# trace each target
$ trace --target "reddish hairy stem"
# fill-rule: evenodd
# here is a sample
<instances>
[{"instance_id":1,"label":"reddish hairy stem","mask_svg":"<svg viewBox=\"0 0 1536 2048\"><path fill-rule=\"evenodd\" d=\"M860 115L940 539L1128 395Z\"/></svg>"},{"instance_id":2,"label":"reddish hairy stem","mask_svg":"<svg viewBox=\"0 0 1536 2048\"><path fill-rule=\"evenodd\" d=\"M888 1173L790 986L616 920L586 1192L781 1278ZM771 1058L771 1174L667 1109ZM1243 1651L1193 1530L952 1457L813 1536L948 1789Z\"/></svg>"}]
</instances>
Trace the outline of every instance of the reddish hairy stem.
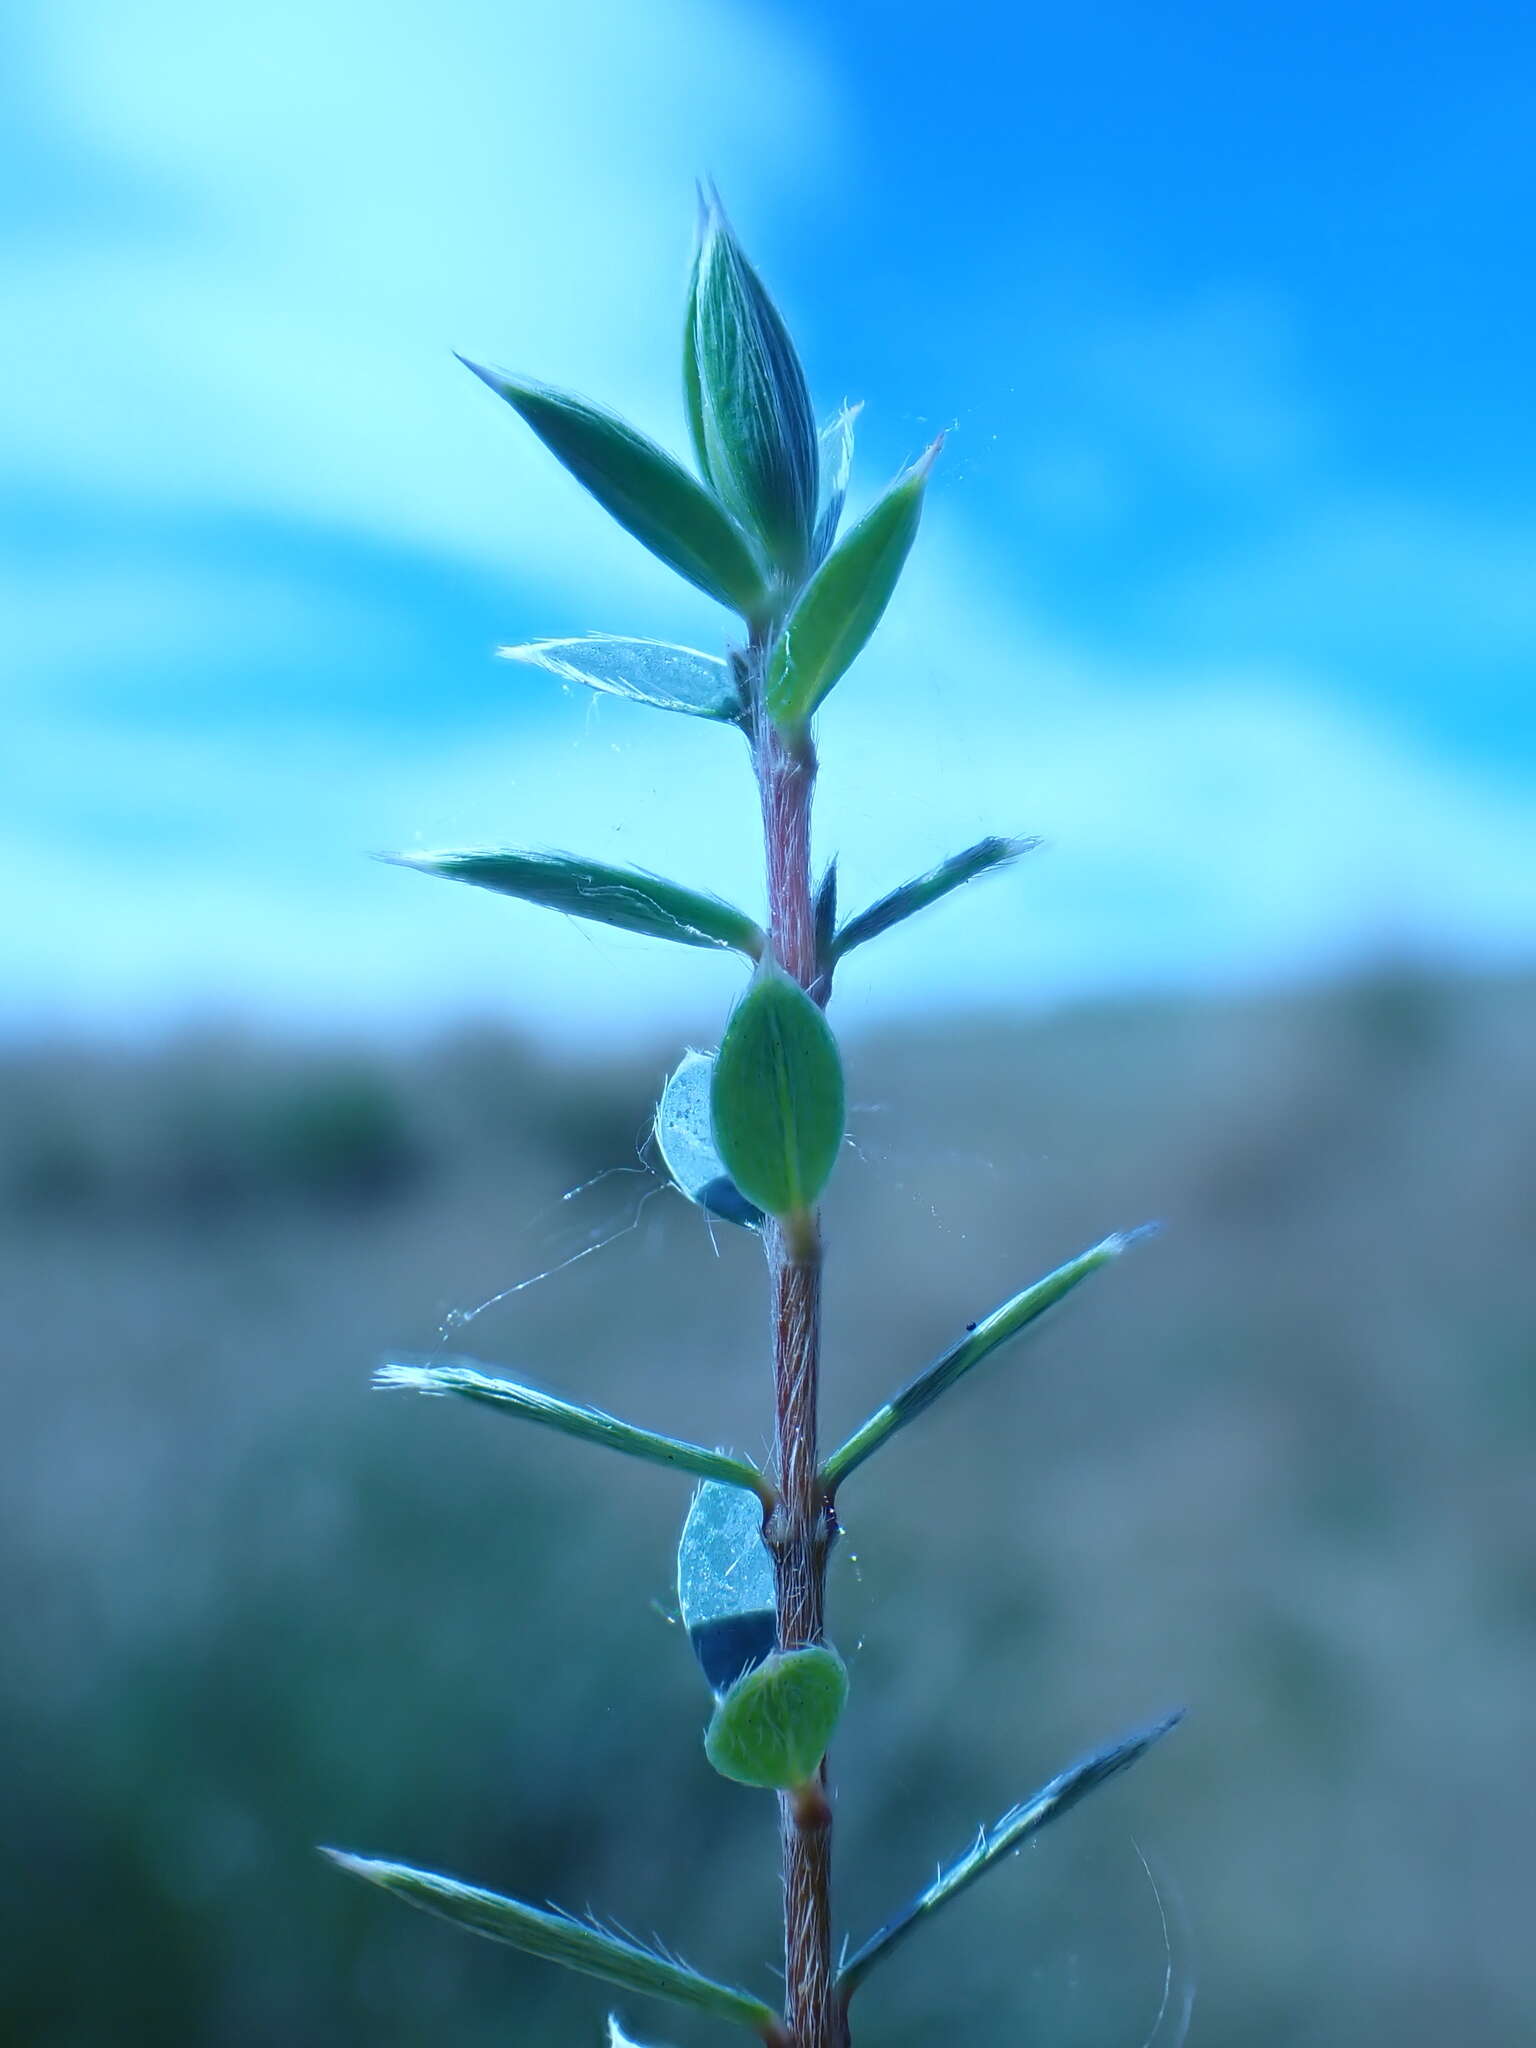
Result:
<instances>
[{"instance_id":1,"label":"reddish hairy stem","mask_svg":"<svg viewBox=\"0 0 1536 2048\"><path fill-rule=\"evenodd\" d=\"M823 1634L826 1561L830 1542L830 1517L817 1473L816 1421L822 1253L814 1230L806 1242L791 1246L777 1226L770 1226L768 1247L772 1295L776 1399L776 1461L781 1497L768 1529L775 1570L779 1642L786 1649L821 1641ZM820 1785L780 1799L788 2020L796 2048L840 2048L847 2034L835 2011L830 1899L832 1814L824 1792L825 1764Z\"/></svg>"},{"instance_id":2,"label":"reddish hairy stem","mask_svg":"<svg viewBox=\"0 0 1536 2048\"><path fill-rule=\"evenodd\" d=\"M791 1649L823 1640L826 1563L835 1523L818 1475L818 1404L822 1246L816 1219L793 1231L770 1221L763 1233L770 1275L775 1392L775 1462L780 1498L765 1533L774 1559L779 1644ZM831 1814L823 1764L819 1784L780 1799L785 1924L786 2016L795 2048L847 2048L847 2022L835 1994L831 1918ZM809 738L792 748L763 717L754 744L764 826L771 952L781 969L808 990L817 975L810 855L810 814L817 762Z\"/></svg>"},{"instance_id":3,"label":"reddish hairy stem","mask_svg":"<svg viewBox=\"0 0 1536 2048\"><path fill-rule=\"evenodd\" d=\"M791 748L765 718L753 748L763 812L771 949L781 968L807 990L817 976L810 857L810 815L817 765L814 748L808 736Z\"/></svg>"}]
</instances>

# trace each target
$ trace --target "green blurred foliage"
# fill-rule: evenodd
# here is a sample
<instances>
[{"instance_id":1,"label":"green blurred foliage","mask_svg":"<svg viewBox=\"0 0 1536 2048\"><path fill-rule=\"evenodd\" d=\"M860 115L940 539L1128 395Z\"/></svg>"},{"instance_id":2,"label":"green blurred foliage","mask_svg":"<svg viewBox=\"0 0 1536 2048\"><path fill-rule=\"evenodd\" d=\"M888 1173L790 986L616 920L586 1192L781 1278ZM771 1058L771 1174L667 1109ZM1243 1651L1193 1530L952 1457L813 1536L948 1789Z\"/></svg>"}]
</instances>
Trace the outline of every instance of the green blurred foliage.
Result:
<instances>
[{"instance_id":1,"label":"green blurred foliage","mask_svg":"<svg viewBox=\"0 0 1536 2048\"><path fill-rule=\"evenodd\" d=\"M852 1145L831 1184L826 1424L829 1443L1004 1295L1116 1226L1167 1224L848 1481L832 1608L853 1691L836 1746L841 1907L855 1943L975 1830L1088 1746L1186 1699L1189 1725L922 1935L860 1994L858 2040L901 2048L945 2038L1138 2048L1162 1990L1164 1938L1133 1836L1163 1882L1180 1968L1200 1984L1192 2041L1231 2048L1500 2047L1536 2034L1528 1950L1529 1714L1536 1687L1536 1259L1536 984L1440 982L1402 972L1328 992L1222 1004L1136 1004L855 1038L848 1052ZM0 2038L36 2048L598 2044L603 1993L370 1896L312 1855L328 1839L656 1930L702 1968L772 1992L777 1898L772 1802L715 1777L701 1750L710 1701L668 1604L685 1483L468 1407L369 1395L368 1370L385 1353L432 1350L448 1315L600 1245L449 1334L447 1344L657 1427L761 1455L768 1405L758 1246L657 1187L635 1149L674 1047L596 1074L484 1029L399 1057L206 1036L132 1054L81 1046L0 1057L0 1245L10 1365L0 1446L0 1749L7 1762ZM686 2045L721 2037L707 2022L635 2009L632 2027Z\"/></svg>"}]
</instances>

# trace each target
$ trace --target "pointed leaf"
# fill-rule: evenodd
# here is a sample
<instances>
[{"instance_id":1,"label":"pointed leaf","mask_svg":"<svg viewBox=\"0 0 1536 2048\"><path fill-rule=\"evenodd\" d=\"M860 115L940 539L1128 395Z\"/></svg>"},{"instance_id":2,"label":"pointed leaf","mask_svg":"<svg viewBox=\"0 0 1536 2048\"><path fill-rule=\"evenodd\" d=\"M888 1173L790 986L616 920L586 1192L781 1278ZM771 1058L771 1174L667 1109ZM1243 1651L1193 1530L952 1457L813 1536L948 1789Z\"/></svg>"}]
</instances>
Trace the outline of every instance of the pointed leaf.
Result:
<instances>
[{"instance_id":1,"label":"pointed leaf","mask_svg":"<svg viewBox=\"0 0 1536 2048\"><path fill-rule=\"evenodd\" d=\"M765 703L776 724L788 734L798 733L867 643L889 603L917 530L926 480L940 444L936 441L922 459L901 477L826 558L798 598L773 645L767 665Z\"/></svg>"},{"instance_id":2,"label":"pointed leaf","mask_svg":"<svg viewBox=\"0 0 1536 2048\"><path fill-rule=\"evenodd\" d=\"M838 887L837 863L835 858L829 862L817 891L814 904L814 935L818 977L825 977L830 973L836 958L835 945Z\"/></svg>"},{"instance_id":3,"label":"pointed leaf","mask_svg":"<svg viewBox=\"0 0 1536 2048\"><path fill-rule=\"evenodd\" d=\"M762 1538L762 1504L738 1487L708 1480L695 1491L679 1542L677 1576L680 1613L704 1675L717 1696L766 1658L777 1646L776 1597L772 1559Z\"/></svg>"},{"instance_id":4,"label":"pointed leaf","mask_svg":"<svg viewBox=\"0 0 1536 2048\"><path fill-rule=\"evenodd\" d=\"M1071 1809L1086 1794L1139 1759L1154 1744L1184 1717L1181 1710L1121 1741L1093 1753L1056 1777L1031 1799L1007 1812L990 1830L982 1829L972 1847L944 1870L848 1960L838 1975L838 1987L845 2001L858 1988L873 1967L919 1925L968 1888L998 1862L1018 1849L1027 1838Z\"/></svg>"},{"instance_id":5,"label":"pointed leaf","mask_svg":"<svg viewBox=\"0 0 1536 2048\"><path fill-rule=\"evenodd\" d=\"M765 1789L791 1790L811 1782L826 1752L846 1702L848 1683L842 1660L825 1644L775 1652L737 1681L718 1703L705 1737L706 1756L718 1773L737 1782Z\"/></svg>"},{"instance_id":6,"label":"pointed leaf","mask_svg":"<svg viewBox=\"0 0 1536 2048\"><path fill-rule=\"evenodd\" d=\"M748 1460L637 1427L602 1411L556 1397L526 1384L491 1376L467 1361L443 1364L389 1364L376 1371L373 1384L383 1390L407 1390L435 1396L455 1394L525 1420L641 1460L681 1470L735 1489L744 1489L753 1497L753 1511L760 1519L763 1500L771 1495L768 1481Z\"/></svg>"},{"instance_id":7,"label":"pointed leaf","mask_svg":"<svg viewBox=\"0 0 1536 2048\"><path fill-rule=\"evenodd\" d=\"M484 368L461 357L466 367L513 407L559 460L626 530L688 581L751 621L762 617L767 600L766 581L751 543L721 504L671 456L618 416L584 399L529 380Z\"/></svg>"},{"instance_id":8,"label":"pointed leaf","mask_svg":"<svg viewBox=\"0 0 1536 2048\"><path fill-rule=\"evenodd\" d=\"M756 534L788 580L798 582L808 565L819 490L819 439L803 370L782 319L725 218L715 194L709 195L690 296L691 316L685 354L685 396L704 474L726 507L748 532Z\"/></svg>"},{"instance_id":9,"label":"pointed leaf","mask_svg":"<svg viewBox=\"0 0 1536 2048\"><path fill-rule=\"evenodd\" d=\"M1035 840L989 837L947 860L925 874L900 886L852 919L839 930L831 951L834 961L979 876L1010 863L1039 843Z\"/></svg>"},{"instance_id":10,"label":"pointed leaf","mask_svg":"<svg viewBox=\"0 0 1536 2048\"><path fill-rule=\"evenodd\" d=\"M327 1849L322 1852L344 1870L438 1916L527 1953L642 1994L693 2007L736 2022L770 2039L775 2036L779 2021L769 2007L746 1992L715 1983L670 1958L603 1928L410 1866Z\"/></svg>"},{"instance_id":11,"label":"pointed leaf","mask_svg":"<svg viewBox=\"0 0 1536 2048\"><path fill-rule=\"evenodd\" d=\"M699 947L735 949L756 960L763 950L763 933L745 914L717 898L642 872L566 855L497 850L383 856L399 866L481 887L567 914L645 935Z\"/></svg>"},{"instance_id":12,"label":"pointed leaf","mask_svg":"<svg viewBox=\"0 0 1536 2048\"><path fill-rule=\"evenodd\" d=\"M666 710L686 713L723 722L738 722L744 714L743 698L729 663L692 649L644 639L594 634L570 639L549 639L497 649L499 657L542 669L566 681L581 683L598 691Z\"/></svg>"},{"instance_id":13,"label":"pointed leaf","mask_svg":"<svg viewBox=\"0 0 1536 2048\"><path fill-rule=\"evenodd\" d=\"M713 1137L728 1173L747 1199L778 1218L800 1213L815 1204L835 1164L844 1132L844 1087L836 1041L818 1006L794 983L775 969L764 969L733 1012L715 1062L711 1094Z\"/></svg>"},{"instance_id":14,"label":"pointed leaf","mask_svg":"<svg viewBox=\"0 0 1536 2048\"><path fill-rule=\"evenodd\" d=\"M1113 1234L1007 1301L969 1329L959 1341L913 1379L828 1458L822 1472L823 1482L830 1492L888 1440L1003 1344L1032 1324L1088 1276L1113 1260L1142 1232Z\"/></svg>"},{"instance_id":15,"label":"pointed leaf","mask_svg":"<svg viewBox=\"0 0 1536 2048\"><path fill-rule=\"evenodd\" d=\"M691 269L684 317L682 358L684 403L691 444L700 476L709 482L710 472L696 334L699 286L703 251L709 223L709 205L701 189L697 247Z\"/></svg>"},{"instance_id":16,"label":"pointed leaf","mask_svg":"<svg viewBox=\"0 0 1536 2048\"><path fill-rule=\"evenodd\" d=\"M711 1128L710 1097L714 1063L713 1055L689 1051L667 1082L658 1106L654 1127L659 1150L673 1180L683 1194L710 1213L747 1228L758 1229L764 1218L761 1210L746 1200L729 1176L715 1146Z\"/></svg>"},{"instance_id":17,"label":"pointed leaf","mask_svg":"<svg viewBox=\"0 0 1536 2048\"><path fill-rule=\"evenodd\" d=\"M829 552L836 538L846 500L854 453L854 423L862 408L862 401L851 406L845 402L836 417L822 432L823 469L826 481L822 505L815 532L812 552L813 566L818 566Z\"/></svg>"}]
</instances>

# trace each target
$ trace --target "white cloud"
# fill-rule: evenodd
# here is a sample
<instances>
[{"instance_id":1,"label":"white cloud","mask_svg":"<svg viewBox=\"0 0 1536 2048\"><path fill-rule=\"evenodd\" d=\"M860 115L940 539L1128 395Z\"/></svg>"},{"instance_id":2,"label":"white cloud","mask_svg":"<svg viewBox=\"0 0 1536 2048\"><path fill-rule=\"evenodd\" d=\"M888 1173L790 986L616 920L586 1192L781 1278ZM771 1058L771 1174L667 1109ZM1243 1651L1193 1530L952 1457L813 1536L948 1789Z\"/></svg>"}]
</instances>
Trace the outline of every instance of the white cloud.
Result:
<instances>
[{"instance_id":1,"label":"white cloud","mask_svg":"<svg viewBox=\"0 0 1536 2048\"><path fill-rule=\"evenodd\" d=\"M187 567L169 560L126 561L110 552L73 551L68 559L30 565L25 573L0 567L0 604L7 664L14 677L6 696L12 714L29 702L44 719L53 714L62 686L109 684L127 669L173 677L181 716L192 715L225 684L229 658L282 673L305 647L344 638L370 644L399 623L369 609L355 596L298 585L278 570L255 564Z\"/></svg>"},{"instance_id":2,"label":"white cloud","mask_svg":"<svg viewBox=\"0 0 1536 2048\"><path fill-rule=\"evenodd\" d=\"M839 850L849 907L992 828L1043 831L1048 847L855 957L844 972L845 1011L857 1018L954 1003L1029 1004L1105 988L1230 984L1396 950L1470 961L1529 958L1536 896L1536 809L1529 796L1427 758L1294 676L1096 676L1038 644L1026 668L1001 615L991 662L978 634L965 688L930 689L924 677L938 626L928 613L846 679L824 715L824 851ZM575 848L702 882L755 907L759 894L755 815L744 750L731 732L573 694L553 721L438 748L308 729L259 754L216 738L53 731L17 763L30 786L68 781L84 804L133 789L153 836L125 862L77 850L49 856L16 830L0 857L25 879L2 1015L73 1014L122 1020L221 1005L270 1017L419 1025L485 1008L580 1042L662 1028L705 1030L722 1015L740 976L733 962L633 939L365 862L362 847L506 843Z\"/></svg>"},{"instance_id":3,"label":"white cloud","mask_svg":"<svg viewBox=\"0 0 1536 2048\"><path fill-rule=\"evenodd\" d=\"M781 179L826 173L835 94L785 36L715 0L525 8L426 6L283 1L258 11L50 0L34 26L54 46L55 115L119 171L132 203L74 243L19 252L10 281L25 379L0 433L12 471L138 503L307 517L450 559L507 562L550 595L549 622L664 631L705 644L719 623L618 534L446 358L450 340L596 390L654 425L675 421L676 296L656 283L682 273L690 173L715 167L759 225L786 195ZM85 722L51 686L125 647L181 676L228 618L247 622L276 669L313 645L314 601L252 571L189 584L92 560L28 589L18 621L31 683L7 744L21 804L0 819L13 914L0 1017L18 1028L47 1014L116 1022L220 1004L283 1018L427 1022L481 1005L578 1037L719 1019L739 978L733 963L606 933L366 863L363 847L512 841L625 858L756 902L758 858L745 755L733 734L573 696L561 710L446 740L298 721L231 736L183 690L179 730ZM928 529L879 641L826 707L823 851L839 850L850 905L992 829L1044 832L1052 846L849 963L844 995L854 1016L921 1002L1027 1002L1091 989L1315 969L1374 948L1526 958L1536 943L1536 811L1528 788L1440 760L1377 719L1339 709L1326 674L1222 668L1151 675L1091 661L1029 614L939 481ZM1254 468L1286 467L1309 443L1300 411L1272 420L1242 378L1185 417ZM1164 339L1210 384L1235 324ZM1143 409L1172 385L1118 357L1103 369ZM552 691L547 678L507 674L507 694Z\"/></svg>"},{"instance_id":4,"label":"white cloud","mask_svg":"<svg viewBox=\"0 0 1536 2048\"><path fill-rule=\"evenodd\" d=\"M8 384L0 440L11 475L82 485L130 505L187 501L298 514L501 564L546 581L649 591L665 573L602 525L490 395L471 387L450 350L511 363L597 394L660 433L680 429L676 304L686 266L696 174L713 168L749 217L828 175L835 123L826 82L757 9L710 0L564 0L557 8L427 0L275 0L259 8L202 8L186 0L34 0L37 92L63 152L93 167L98 203L80 231L18 244L7 261Z\"/></svg>"},{"instance_id":5,"label":"white cloud","mask_svg":"<svg viewBox=\"0 0 1536 2048\"><path fill-rule=\"evenodd\" d=\"M1162 615L1195 624L1207 633L1285 634L1320 632L1331 639L1436 653L1452 676L1469 656L1477 662L1536 659L1536 524L1354 491L1336 493L1301 510L1282 534L1211 571L1170 584L1158 607Z\"/></svg>"},{"instance_id":6,"label":"white cloud","mask_svg":"<svg viewBox=\"0 0 1536 2048\"><path fill-rule=\"evenodd\" d=\"M1196 476L1219 485L1273 484L1309 464L1319 450L1319 422L1302 386L1292 310L1273 292L1227 286L1132 313L1121 309L1058 341L1073 363L1075 380L1091 401L1093 415Z\"/></svg>"}]
</instances>

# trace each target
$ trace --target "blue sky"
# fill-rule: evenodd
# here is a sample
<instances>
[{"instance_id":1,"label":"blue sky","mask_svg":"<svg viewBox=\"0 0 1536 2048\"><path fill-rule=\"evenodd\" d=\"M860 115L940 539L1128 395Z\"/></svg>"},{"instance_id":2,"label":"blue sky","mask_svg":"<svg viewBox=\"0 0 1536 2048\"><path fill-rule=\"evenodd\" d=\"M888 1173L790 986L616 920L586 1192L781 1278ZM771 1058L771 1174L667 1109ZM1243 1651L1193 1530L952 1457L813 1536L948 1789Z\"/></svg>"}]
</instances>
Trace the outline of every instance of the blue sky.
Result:
<instances>
[{"instance_id":1,"label":"blue sky","mask_svg":"<svg viewBox=\"0 0 1536 2048\"><path fill-rule=\"evenodd\" d=\"M862 397L858 486L873 491L940 426L952 427L915 562L878 641L826 707L823 851L840 850L850 901L993 829L1044 833L1048 849L849 971L848 1008L870 1018L916 1003L1029 1002L1128 987L1268 982L1389 956L1500 964L1536 954L1536 430L1527 357L1536 320L1536 18L1520 7L1084 7L565 0L558 9L457 0L293 0L215 11L173 0L15 0L0 31L0 191L8 367L0 394L0 589L10 730L0 840L11 874L0 1025L139 1029L206 1012L379 1030L489 1010L583 1039L614 1018L707 1026L736 985L729 963L571 925L366 862L364 849L478 843L575 847L757 899L749 782L732 735L577 696L491 657L498 642L598 629L718 646L728 622L625 539L451 357L454 347L589 391L681 445L676 343L697 173L713 174L796 327L822 407Z\"/></svg>"}]
</instances>

